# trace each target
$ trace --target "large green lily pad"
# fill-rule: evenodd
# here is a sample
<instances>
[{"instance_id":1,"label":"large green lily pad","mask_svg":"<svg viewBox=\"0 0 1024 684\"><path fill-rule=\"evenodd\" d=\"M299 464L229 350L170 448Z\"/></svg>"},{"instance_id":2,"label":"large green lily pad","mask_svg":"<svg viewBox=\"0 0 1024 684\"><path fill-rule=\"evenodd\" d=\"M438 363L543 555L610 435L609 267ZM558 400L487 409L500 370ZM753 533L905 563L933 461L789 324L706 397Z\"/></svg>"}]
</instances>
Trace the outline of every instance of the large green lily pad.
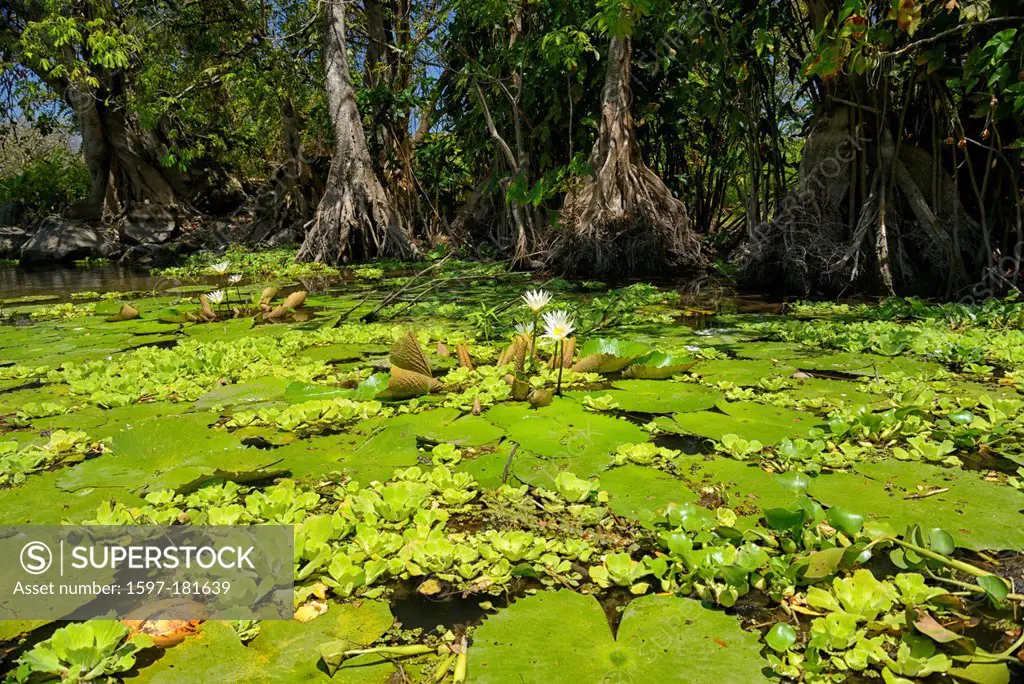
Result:
<instances>
[{"instance_id":1,"label":"large green lily pad","mask_svg":"<svg viewBox=\"0 0 1024 684\"><path fill-rule=\"evenodd\" d=\"M680 431L698 436L721 440L725 434L734 434L769 445L777 443L786 438L806 437L811 428L824 425L825 421L809 413L752 402L718 402L717 407L720 412L706 411L673 415L673 421ZM670 423L658 423L662 428L672 428Z\"/></svg>"},{"instance_id":2,"label":"large green lily pad","mask_svg":"<svg viewBox=\"0 0 1024 684\"><path fill-rule=\"evenodd\" d=\"M705 608L697 601L669 596L647 596L634 600L626 609L615 638L596 597L561 591L541 594L519 601L484 622L475 634L469 658L470 680L476 684L507 684L511 682L543 682L551 684L586 682L767 682L761 671L768 664L759 654L761 647L757 633L743 632L736 618Z\"/></svg>"},{"instance_id":3,"label":"large green lily pad","mask_svg":"<svg viewBox=\"0 0 1024 684\"><path fill-rule=\"evenodd\" d=\"M693 367L690 372L697 374L705 381L713 383L722 382L728 382L741 386L756 386L762 378L781 375L790 376L797 371L795 367L784 362L776 363L770 360L744 360L727 359L704 361Z\"/></svg>"},{"instance_id":4,"label":"large green lily pad","mask_svg":"<svg viewBox=\"0 0 1024 684\"><path fill-rule=\"evenodd\" d=\"M797 365L804 370L828 371L865 376L883 375L898 372L910 375L932 377L945 368L941 364L912 357L887 357L878 355L841 352L833 354L800 359Z\"/></svg>"},{"instance_id":5,"label":"large green lily pad","mask_svg":"<svg viewBox=\"0 0 1024 684\"><path fill-rule=\"evenodd\" d=\"M498 442L504 435L504 431L482 416L466 415L454 408L442 407L431 410L399 416L390 422L393 424L406 425L410 427L418 438L428 442L439 443L447 442L466 447L475 447Z\"/></svg>"},{"instance_id":6,"label":"large green lily pad","mask_svg":"<svg viewBox=\"0 0 1024 684\"><path fill-rule=\"evenodd\" d=\"M175 488L212 476L234 477L268 469L280 460L272 451L244 447L233 434L208 427L219 417L212 412L155 418L137 424L120 431L111 441L111 452L61 471L57 486L66 491L73 491L85 488L127 487L133 490Z\"/></svg>"},{"instance_id":7,"label":"large green lily pad","mask_svg":"<svg viewBox=\"0 0 1024 684\"><path fill-rule=\"evenodd\" d=\"M886 397L861 390L858 383L846 380L838 380L822 378L808 378L800 380L794 380L794 385L785 391L790 395L802 399L814 399L821 398L830 400L837 403L841 402L852 407L881 405L887 402Z\"/></svg>"},{"instance_id":8,"label":"large green lily pad","mask_svg":"<svg viewBox=\"0 0 1024 684\"><path fill-rule=\"evenodd\" d=\"M901 532L911 525L918 524L929 528L941 527L951 534L958 546L976 550L1024 550L1024 493L1005 485L986 481L973 472L914 462L887 461L857 465L855 473L838 473L820 476L812 480L809 491L812 496L827 506L839 506L872 519L888 522Z\"/></svg>"},{"instance_id":9,"label":"large green lily pad","mask_svg":"<svg viewBox=\"0 0 1024 684\"><path fill-rule=\"evenodd\" d=\"M289 385L291 381L284 378L269 377L243 383L228 385L211 390L200 397L195 404L196 409L205 411L217 407L251 410L271 404L285 402L285 390Z\"/></svg>"},{"instance_id":10,"label":"large green lily pad","mask_svg":"<svg viewBox=\"0 0 1024 684\"><path fill-rule=\"evenodd\" d=\"M600 474L600 486L610 494L609 506L618 515L636 519L641 511L646 510L657 512L663 510L670 503L683 503L695 501L698 497L684 482L663 471L646 466L626 465Z\"/></svg>"},{"instance_id":11,"label":"large green lily pad","mask_svg":"<svg viewBox=\"0 0 1024 684\"><path fill-rule=\"evenodd\" d=\"M584 391L570 393L571 397L581 399L588 395L596 398L606 395L611 396L618 404L621 410L636 412L661 414L691 412L711 408L723 397L721 393L697 384L667 381L649 380L618 380L613 383L613 389Z\"/></svg>"},{"instance_id":12,"label":"large green lily pad","mask_svg":"<svg viewBox=\"0 0 1024 684\"><path fill-rule=\"evenodd\" d=\"M493 407L484 414L487 419L505 431L507 438L520 444L520 449L548 458L567 462L571 469L581 468L585 470L597 469L611 460L610 454L621 444L647 441L649 435L640 427L624 420L588 412L575 402L567 398L554 401L550 406L535 410L524 404L504 404Z\"/></svg>"},{"instance_id":13,"label":"large green lily pad","mask_svg":"<svg viewBox=\"0 0 1024 684\"><path fill-rule=\"evenodd\" d=\"M57 485L63 471L52 471L28 477L24 483L18 486L0 491L0 509L3 513L4 524L14 525L18 524L59 525L62 521L79 522L95 517L96 508L104 501L115 500L129 506L143 505L142 499L130 491L131 482L115 480L102 488L85 488L74 491L66 491Z\"/></svg>"},{"instance_id":14,"label":"large green lily pad","mask_svg":"<svg viewBox=\"0 0 1024 684\"><path fill-rule=\"evenodd\" d=\"M370 658L341 669L331 678L319 666L319 646L330 641L345 640L352 642L352 649L368 646L381 637L394 621L386 602L363 601L357 604L332 604L327 614L307 623L292 621L265 621L259 635L247 645L242 644L227 622L211 622L204 624L200 634L169 650L157 662L141 670L137 682L282 682L331 681L346 684L385 684L395 672L395 667L386 661Z\"/></svg>"}]
</instances>

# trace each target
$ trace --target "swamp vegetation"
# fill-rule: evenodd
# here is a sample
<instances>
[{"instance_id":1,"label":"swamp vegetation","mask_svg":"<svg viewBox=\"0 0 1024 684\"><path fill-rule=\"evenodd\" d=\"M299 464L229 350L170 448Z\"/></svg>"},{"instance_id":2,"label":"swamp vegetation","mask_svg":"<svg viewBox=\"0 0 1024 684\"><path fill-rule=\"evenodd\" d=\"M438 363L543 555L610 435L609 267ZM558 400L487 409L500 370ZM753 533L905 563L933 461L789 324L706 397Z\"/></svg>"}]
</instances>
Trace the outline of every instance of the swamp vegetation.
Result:
<instances>
[{"instance_id":1,"label":"swamp vegetation","mask_svg":"<svg viewBox=\"0 0 1024 684\"><path fill-rule=\"evenodd\" d=\"M164 274L180 283L161 291L29 295L2 302L0 381L0 509L7 524L294 524L295 620L136 625L99 621L58 625L29 621L0 623L7 680L451 682L914 681L1010 682L1021 674L1021 605L1024 595L1024 403L1019 392L1024 351L1024 306L1011 298L973 307L894 298L875 304L796 303L785 307L691 300L669 287L547 280L452 258L336 269L295 263L287 254L235 252L197 258Z\"/></svg>"},{"instance_id":2,"label":"swamp vegetation","mask_svg":"<svg viewBox=\"0 0 1024 684\"><path fill-rule=\"evenodd\" d=\"M7 0L0 4L0 517L4 525L166 525L188 534L206 526L293 526L291 620L0 621L0 678L6 681L453 683L842 682L1024 682L1024 267L1024 11L1016 0ZM247 598L266 600L265 586L252 582Z\"/></svg>"}]
</instances>

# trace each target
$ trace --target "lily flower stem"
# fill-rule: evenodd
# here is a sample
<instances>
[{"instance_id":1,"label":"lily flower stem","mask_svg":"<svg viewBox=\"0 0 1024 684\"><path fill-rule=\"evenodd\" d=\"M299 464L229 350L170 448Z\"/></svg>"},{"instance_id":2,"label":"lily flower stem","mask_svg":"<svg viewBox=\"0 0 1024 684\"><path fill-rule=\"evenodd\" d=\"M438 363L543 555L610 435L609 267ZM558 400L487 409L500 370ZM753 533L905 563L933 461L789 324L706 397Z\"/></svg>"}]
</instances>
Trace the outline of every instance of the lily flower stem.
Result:
<instances>
[{"instance_id":1,"label":"lily flower stem","mask_svg":"<svg viewBox=\"0 0 1024 684\"><path fill-rule=\"evenodd\" d=\"M354 649L346 651L343 654L346 658L358 655L378 653L378 654L402 657L434 653L436 649L428 646L420 645L410 645L408 646L389 646L361 649Z\"/></svg>"},{"instance_id":2,"label":"lily flower stem","mask_svg":"<svg viewBox=\"0 0 1024 684\"><path fill-rule=\"evenodd\" d=\"M556 388L556 394L561 397L561 386L564 363L564 339L556 345L556 352L558 359L558 376Z\"/></svg>"},{"instance_id":3,"label":"lily flower stem","mask_svg":"<svg viewBox=\"0 0 1024 684\"><path fill-rule=\"evenodd\" d=\"M539 312L534 311L533 315L532 338L530 352L532 365L536 368L536 347L539 317Z\"/></svg>"}]
</instances>

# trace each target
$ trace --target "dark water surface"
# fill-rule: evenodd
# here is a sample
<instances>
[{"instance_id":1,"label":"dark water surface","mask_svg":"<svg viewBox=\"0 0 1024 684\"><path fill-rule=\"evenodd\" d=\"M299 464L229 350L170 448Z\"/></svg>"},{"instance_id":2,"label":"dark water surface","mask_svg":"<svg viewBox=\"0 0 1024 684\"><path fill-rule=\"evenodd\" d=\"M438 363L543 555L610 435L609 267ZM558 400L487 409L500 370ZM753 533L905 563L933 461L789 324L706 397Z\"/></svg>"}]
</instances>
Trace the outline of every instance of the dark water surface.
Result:
<instances>
[{"instance_id":1,"label":"dark water surface","mask_svg":"<svg viewBox=\"0 0 1024 684\"><path fill-rule=\"evenodd\" d=\"M167 279L148 275L144 272L115 265L76 267L64 267L25 269L15 266L0 266L0 299L11 299L41 296L56 296L61 299L68 299L71 293L85 291L105 292L116 291L142 291L158 289Z\"/></svg>"}]
</instances>

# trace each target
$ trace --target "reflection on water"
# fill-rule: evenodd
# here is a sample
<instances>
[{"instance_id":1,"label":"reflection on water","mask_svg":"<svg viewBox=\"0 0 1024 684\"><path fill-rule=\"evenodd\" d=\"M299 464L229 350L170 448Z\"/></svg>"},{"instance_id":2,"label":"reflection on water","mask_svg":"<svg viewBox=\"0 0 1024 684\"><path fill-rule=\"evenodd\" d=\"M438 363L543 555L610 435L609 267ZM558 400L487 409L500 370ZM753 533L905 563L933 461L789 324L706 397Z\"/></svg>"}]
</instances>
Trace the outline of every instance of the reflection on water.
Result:
<instances>
[{"instance_id":1,"label":"reflection on water","mask_svg":"<svg viewBox=\"0 0 1024 684\"><path fill-rule=\"evenodd\" d=\"M158 289L163 279L117 265L107 265L85 268L73 268L63 267L26 270L15 266L0 266L0 299L11 299L25 297L55 295L62 299L67 299L72 292L91 291L99 292L120 291L140 291Z\"/></svg>"}]
</instances>

